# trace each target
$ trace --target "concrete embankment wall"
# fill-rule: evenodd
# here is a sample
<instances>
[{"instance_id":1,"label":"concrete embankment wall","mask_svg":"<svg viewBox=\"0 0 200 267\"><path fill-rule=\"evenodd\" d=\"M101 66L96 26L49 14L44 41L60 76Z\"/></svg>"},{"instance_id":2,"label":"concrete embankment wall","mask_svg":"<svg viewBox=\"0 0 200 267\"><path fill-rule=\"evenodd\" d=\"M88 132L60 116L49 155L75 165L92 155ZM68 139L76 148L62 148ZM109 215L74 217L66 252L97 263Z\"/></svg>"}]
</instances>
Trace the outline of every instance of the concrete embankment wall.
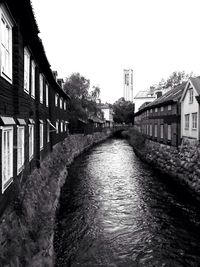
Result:
<instances>
[{"instance_id":1,"label":"concrete embankment wall","mask_svg":"<svg viewBox=\"0 0 200 267\"><path fill-rule=\"evenodd\" d=\"M107 132L95 133L92 135L71 135L65 139L62 143L57 144L50 155L43 161L40 168L34 170L32 174L27 178L25 183L16 186L16 190L18 191L17 197L14 202L6 210L0 221L0 240L1 244L0 249L0 260L1 266L32 266L42 267L54 265L54 257L53 244L54 228L56 209L58 205L61 187L62 187L67 177L67 167L71 164L75 157L91 146L104 140L110 136L111 132L108 130Z\"/></svg>"},{"instance_id":2,"label":"concrete embankment wall","mask_svg":"<svg viewBox=\"0 0 200 267\"><path fill-rule=\"evenodd\" d=\"M136 131L135 130L126 134L130 143L133 147L136 154L142 159L161 172L168 175L168 177L173 177L174 179L182 184L186 185L190 192L193 193L196 198L200 199L200 145L192 145L187 143L177 148L149 140Z\"/></svg>"}]
</instances>

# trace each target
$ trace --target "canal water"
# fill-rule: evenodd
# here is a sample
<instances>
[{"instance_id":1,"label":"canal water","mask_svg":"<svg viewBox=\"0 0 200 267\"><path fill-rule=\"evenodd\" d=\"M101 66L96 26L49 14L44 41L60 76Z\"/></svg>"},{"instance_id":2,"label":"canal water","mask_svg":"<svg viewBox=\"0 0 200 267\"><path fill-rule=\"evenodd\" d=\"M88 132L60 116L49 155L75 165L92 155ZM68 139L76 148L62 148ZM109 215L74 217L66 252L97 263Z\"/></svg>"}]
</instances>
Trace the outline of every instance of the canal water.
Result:
<instances>
[{"instance_id":1,"label":"canal water","mask_svg":"<svg viewBox=\"0 0 200 267\"><path fill-rule=\"evenodd\" d=\"M115 139L110 139L92 149L78 158L70 167L67 181L63 188L60 200L60 207L57 214L57 221L54 244L56 256L56 266L75 267L110 267L159 266L200 266L200 211L198 202L192 199L186 191L152 169L137 158L132 149L125 140Z\"/></svg>"}]
</instances>

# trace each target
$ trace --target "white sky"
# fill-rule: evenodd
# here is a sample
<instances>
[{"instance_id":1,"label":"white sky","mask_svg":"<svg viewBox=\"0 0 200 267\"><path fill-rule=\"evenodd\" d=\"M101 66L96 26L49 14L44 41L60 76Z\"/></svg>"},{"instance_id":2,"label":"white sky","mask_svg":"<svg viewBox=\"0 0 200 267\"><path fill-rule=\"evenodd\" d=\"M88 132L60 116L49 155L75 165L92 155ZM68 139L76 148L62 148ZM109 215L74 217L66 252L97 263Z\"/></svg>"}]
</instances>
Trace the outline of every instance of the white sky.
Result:
<instances>
[{"instance_id":1,"label":"white sky","mask_svg":"<svg viewBox=\"0 0 200 267\"><path fill-rule=\"evenodd\" d=\"M173 71L177 70L189 72L193 71L196 75L200 75L200 0L194 0L79 0L32 0L32 2L40 31L40 36L43 42L48 59L51 65L52 70L57 70L60 78L69 76L72 72L78 72L90 80L92 85L99 85L101 89L101 99L111 103L123 96L123 68L129 68L133 69L134 86L133 84L134 95L140 90L146 90L151 85L159 82L162 78L166 79Z\"/></svg>"}]
</instances>

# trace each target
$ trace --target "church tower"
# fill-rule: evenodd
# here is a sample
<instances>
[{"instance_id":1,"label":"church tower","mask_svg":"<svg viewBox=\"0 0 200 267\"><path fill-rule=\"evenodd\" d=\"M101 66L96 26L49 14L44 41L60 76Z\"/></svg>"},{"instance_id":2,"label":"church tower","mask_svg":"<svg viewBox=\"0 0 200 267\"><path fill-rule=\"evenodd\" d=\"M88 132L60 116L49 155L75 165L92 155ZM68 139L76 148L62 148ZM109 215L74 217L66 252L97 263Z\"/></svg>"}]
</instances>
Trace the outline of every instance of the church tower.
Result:
<instances>
[{"instance_id":1,"label":"church tower","mask_svg":"<svg viewBox=\"0 0 200 267\"><path fill-rule=\"evenodd\" d=\"M133 102L133 70L131 69L124 69L123 74L123 86L124 84L123 93L123 97L124 97L126 101L130 101Z\"/></svg>"}]
</instances>

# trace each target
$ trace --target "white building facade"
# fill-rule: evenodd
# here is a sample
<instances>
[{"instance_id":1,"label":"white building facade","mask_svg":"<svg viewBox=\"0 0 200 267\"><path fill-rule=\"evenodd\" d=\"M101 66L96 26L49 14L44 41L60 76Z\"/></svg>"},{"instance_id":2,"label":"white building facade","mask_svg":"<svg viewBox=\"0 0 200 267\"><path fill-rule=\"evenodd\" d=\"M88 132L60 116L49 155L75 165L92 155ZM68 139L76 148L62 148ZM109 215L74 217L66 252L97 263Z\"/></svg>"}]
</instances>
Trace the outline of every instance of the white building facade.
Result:
<instances>
[{"instance_id":1,"label":"white building facade","mask_svg":"<svg viewBox=\"0 0 200 267\"><path fill-rule=\"evenodd\" d=\"M199 141L200 139L200 132L199 123L200 113L199 104L197 100L200 94L200 78L198 77L196 78L190 78L187 83L182 96L181 100L181 137L184 141L186 139L190 141Z\"/></svg>"},{"instance_id":2,"label":"white building facade","mask_svg":"<svg viewBox=\"0 0 200 267\"><path fill-rule=\"evenodd\" d=\"M126 101L130 101L133 102L133 70L131 69L124 69L123 74L123 96Z\"/></svg>"}]
</instances>

